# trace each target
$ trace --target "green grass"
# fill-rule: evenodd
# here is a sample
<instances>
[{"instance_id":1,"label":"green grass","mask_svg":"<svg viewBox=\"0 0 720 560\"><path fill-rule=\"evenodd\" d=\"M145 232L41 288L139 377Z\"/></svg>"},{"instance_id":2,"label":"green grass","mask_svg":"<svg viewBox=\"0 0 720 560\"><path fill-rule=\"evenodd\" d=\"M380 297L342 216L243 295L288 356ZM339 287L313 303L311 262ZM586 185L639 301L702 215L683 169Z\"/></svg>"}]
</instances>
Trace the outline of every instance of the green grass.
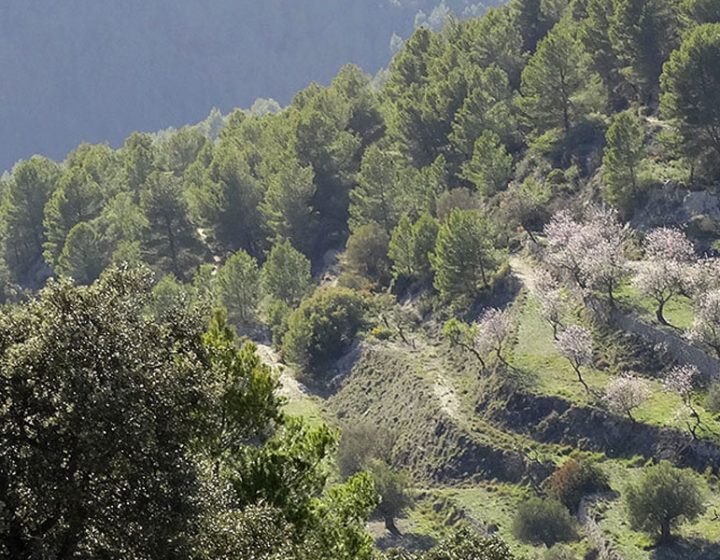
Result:
<instances>
[{"instance_id":1,"label":"green grass","mask_svg":"<svg viewBox=\"0 0 720 560\"><path fill-rule=\"evenodd\" d=\"M619 302L624 306L637 312L643 320L649 323L658 324L656 313L657 303L652 299L644 296L639 293L630 282L626 282L618 288L616 295ZM692 325L693 319L693 309L692 302L687 296L677 296L669 301L664 308L664 317L672 326L681 329L687 329Z\"/></svg>"},{"instance_id":2,"label":"green grass","mask_svg":"<svg viewBox=\"0 0 720 560\"><path fill-rule=\"evenodd\" d=\"M633 530L629 523L622 495L627 485L638 480L643 471L641 467L628 467L627 462L617 461L608 461L603 464L603 468L610 478L611 487L619 494L617 499L604 502L600 509L599 527L615 544L617 549L626 560L650 560L654 558L652 547L654 543L652 536ZM709 483L705 480L703 484L707 485L705 497L706 512L694 522L681 525L675 533L683 538L696 538L712 543L720 542L720 522L713 519L716 510L720 510L720 497L717 480L713 479ZM677 560L683 558L682 554Z\"/></svg>"},{"instance_id":3,"label":"green grass","mask_svg":"<svg viewBox=\"0 0 720 560\"><path fill-rule=\"evenodd\" d=\"M318 397L307 396L307 397L291 399L286 401L283 407L283 411L287 416L296 417L300 417L313 427L323 423L327 423L324 411Z\"/></svg>"},{"instance_id":4,"label":"green grass","mask_svg":"<svg viewBox=\"0 0 720 560\"><path fill-rule=\"evenodd\" d=\"M525 382L533 392L561 397L581 405L595 404L595 398L586 392L569 363L555 348L550 325L542 318L537 302L529 297L524 300L517 300L516 309L519 325L516 345L513 350L512 365L520 371L520 380ZM651 396L634 414L638 421L661 426L686 430L687 412L678 396L664 391L661 383L656 380L648 380ZM720 438L720 423L717 416L706 411L702 405L705 399L699 398L695 404L704 424L699 431L699 435L716 439ZM601 394L607 385L615 377L607 372L584 367L583 377L591 389ZM688 314L687 305L674 319Z\"/></svg>"}]
</instances>

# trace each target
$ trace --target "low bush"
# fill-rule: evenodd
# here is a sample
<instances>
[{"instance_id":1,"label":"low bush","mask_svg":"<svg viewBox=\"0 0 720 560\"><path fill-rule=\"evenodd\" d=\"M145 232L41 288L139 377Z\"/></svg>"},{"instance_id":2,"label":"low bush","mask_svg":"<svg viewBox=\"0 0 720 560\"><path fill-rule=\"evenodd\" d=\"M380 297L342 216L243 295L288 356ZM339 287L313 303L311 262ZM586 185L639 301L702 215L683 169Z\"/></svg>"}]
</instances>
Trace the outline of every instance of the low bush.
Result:
<instances>
[{"instance_id":1,"label":"low bush","mask_svg":"<svg viewBox=\"0 0 720 560\"><path fill-rule=\"evenodd\" d=\"M513 533L520 541L536 544L544 543L547 547L551 547L558 542L572 541L576 537L574 523L567 509L562 503L554 499L531 498L519 505L513 524Z\"/></svg>"},{"instance_id":2,"label":"low bush","mask_svg":"<svg viewBox=\"0 0 720 560\"><path fill-rule=\"evenodd\" d=\"M348 349L357 335L358 330L364 326L367 301L362 295L346 288L320 288L309 297L303 300L298 308L291 313L287 321L287 332L283 335L282 348L284 356L307 372L322 368L343 355Z\"/></svg>"},{"instance_id":3,"label":"low bush","mask_svg":"<svg viewBox=\"0 0 720 560\"><path fill-rule=\"evenodd\" d=\"M581 500L585 495L609 489L608 479L604 472L593 462L589 460L572 458L567 461L551 475L547 482L548 491L550 495L562 503L571 511L575 511L579 505Z\"/></svg>"}]
</instances>

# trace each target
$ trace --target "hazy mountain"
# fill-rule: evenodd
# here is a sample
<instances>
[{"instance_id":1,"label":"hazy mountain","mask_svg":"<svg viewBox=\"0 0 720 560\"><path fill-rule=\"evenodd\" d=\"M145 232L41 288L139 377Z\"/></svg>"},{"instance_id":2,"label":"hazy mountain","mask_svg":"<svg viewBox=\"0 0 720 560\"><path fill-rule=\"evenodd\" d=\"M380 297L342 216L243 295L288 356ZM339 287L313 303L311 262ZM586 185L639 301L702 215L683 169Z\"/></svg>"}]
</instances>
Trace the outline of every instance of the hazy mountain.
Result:
<instances>
[{"instance_id":1,"label":"hazy mountain","mask_svg":"<svg viewBox=\"0 0 720 560\"><path fill-rule=\"evenodd\" d=\"M310 81L327 82L343 64L354 62L373 73L387 64L392 53L391 43L409 35L416 23L436 25L450 8L460 15L481 11L482 5L466 0L456 0L436 6L438 0L126 0L65 0L56 3L43 0L4 0L0 7L0 169L7 169L17 160L39 152L59 159L81 141L119 143L132 130L152 130L199 121L215 106L225 112L236 106L250 106L256 97L273 97L283 104Z\"/></svg>"}]
</instances>

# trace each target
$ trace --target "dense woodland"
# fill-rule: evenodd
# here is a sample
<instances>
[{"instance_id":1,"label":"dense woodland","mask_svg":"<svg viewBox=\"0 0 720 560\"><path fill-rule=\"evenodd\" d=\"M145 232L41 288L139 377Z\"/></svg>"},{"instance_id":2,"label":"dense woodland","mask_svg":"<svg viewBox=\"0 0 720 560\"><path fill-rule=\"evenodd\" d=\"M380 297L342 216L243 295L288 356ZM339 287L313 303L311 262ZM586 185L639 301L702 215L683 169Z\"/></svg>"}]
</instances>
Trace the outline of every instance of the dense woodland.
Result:
<instances>
[{"instance_id":1,"label":"dense woodland","mask_svg":"<svg viewBox=\"0 0 720 560\"><path fill-rule=\"evenodd\" d=\"M345 66L327 87L312 83L283 108L273 104L211 116L201 124L155 134L132 133L120 148L82 144L60 163L38 155L19 163L0 182L2 313L0 317L0 556L15 559L126 558L314 560L372 559L473 560L608 558L717 558L720 538L720 368L720 4L715 0L513 0L481 17L448 20L438 32L421 25L375 80L354 65ZM383 539L368 530L368 520L381 520ZM298 394L287 392L288 375L303 385Z\"/></svg>"}]
</instances>

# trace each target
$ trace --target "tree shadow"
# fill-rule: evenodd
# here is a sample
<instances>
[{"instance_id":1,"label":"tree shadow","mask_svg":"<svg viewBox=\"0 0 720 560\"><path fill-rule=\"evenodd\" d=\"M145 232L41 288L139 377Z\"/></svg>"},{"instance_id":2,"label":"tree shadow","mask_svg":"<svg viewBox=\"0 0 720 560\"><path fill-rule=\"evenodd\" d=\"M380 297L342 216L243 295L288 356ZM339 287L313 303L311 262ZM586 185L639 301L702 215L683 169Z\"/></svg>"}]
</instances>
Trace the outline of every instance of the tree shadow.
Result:
<instances>
[{"instance_id":1,"label":"tree shadow","mask_svg":"<svg viewBox=\"0 0 720 560\"><path fill-rule=\"evenodd\" d=\"M689 538L676 539L671 545L660 547L653 550L650 557L653 560L718 560L720 557L720 543L713 543L705 539L694 537Z\"/></svg>"},{"instance_id":2,"label":"tree shadow","mask_svg":"<svg viewBox=\"0 0 720 560\"><path fill-rule=\"evenodd\" d=\"M417 533L407 532L400 535L393 535L389 533L380 537L375 540L375 545L381 550L386 550L390 548L403 548L412 551L426 551L433 547L438 542L432 536Z\"/></svg>"}]
</instances>

